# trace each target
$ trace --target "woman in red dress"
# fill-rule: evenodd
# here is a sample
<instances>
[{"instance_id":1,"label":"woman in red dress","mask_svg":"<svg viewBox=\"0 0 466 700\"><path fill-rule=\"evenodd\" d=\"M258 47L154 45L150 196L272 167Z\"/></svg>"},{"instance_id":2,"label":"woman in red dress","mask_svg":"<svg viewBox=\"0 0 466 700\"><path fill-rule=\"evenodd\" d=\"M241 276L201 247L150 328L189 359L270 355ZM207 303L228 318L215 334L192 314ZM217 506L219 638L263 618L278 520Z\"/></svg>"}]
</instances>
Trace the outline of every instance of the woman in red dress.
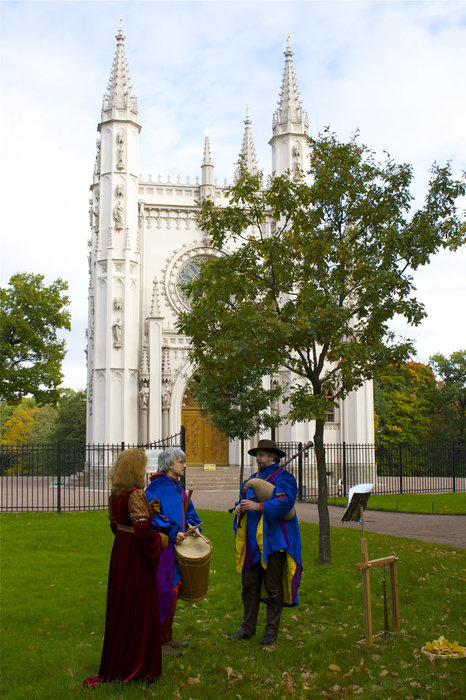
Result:
<instances>
[{"instance_id":1,"label":"woman in red dress","mask_svg":"<svg viewBox=\"0 0 466 700\"><path fill-rule=\"evenodd\" d=\"M93 686L108 681L119 680L123 683L140 679L151 682L161 675L162 670L157 572L162 546L161 535L150 527L151 515L144 490L145 472L147 457L143 450L129 449L120 453L113 466L111 477L112 487L109 503L109 516L115 537L111 555L108 584L105 634L99 675L83 682L87 686Z\"/></svg>"}]
</instances>

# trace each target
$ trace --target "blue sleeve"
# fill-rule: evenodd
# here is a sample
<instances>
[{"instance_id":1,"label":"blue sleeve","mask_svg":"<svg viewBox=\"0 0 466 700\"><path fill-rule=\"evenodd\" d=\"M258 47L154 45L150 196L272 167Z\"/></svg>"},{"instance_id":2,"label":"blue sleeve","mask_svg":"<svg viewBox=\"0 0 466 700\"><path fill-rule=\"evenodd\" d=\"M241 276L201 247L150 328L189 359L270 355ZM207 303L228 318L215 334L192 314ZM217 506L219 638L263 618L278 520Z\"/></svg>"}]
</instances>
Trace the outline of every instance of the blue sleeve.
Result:
<instances>
[{"instance_id":1,"label":"blue sleeve","mask_svg":"<svg viewBox=\"0 0 466 700\"><path fill-rule=\"evenodd\" d=\"M196 526L202 521L197 514L194 506L192 500L190 500L188 508L185 519L186 526L191 525ZM200 531L203 529L201 527Z\"/></svg>"},{"instance_id":2,"label":"blue sleeve","mask_svg":"<svg viewBox=\"0 0 466 700\"><path fill-rule=\"evenodd\" d=\"M275 487L271 498L264 502L263 511L265 517L269 522L283 518L293 507L295 503L297 495L297 484L293 475L288 472L284 472L277 477L274 485Z\"/></svg>"},{"instance_id":3,"label":"blue sleeve","mask_svg":"<svg viewBox=\"0 0 466 700\"><path fill-rule=\"evenodd\" d=\"M151 520L151 526L155 529L167 535L171 543L176 543L176 539L177 535L180 530L178 523L169 519L167 516L160 514L155 514Z\"/></svg>"}]
</instances>

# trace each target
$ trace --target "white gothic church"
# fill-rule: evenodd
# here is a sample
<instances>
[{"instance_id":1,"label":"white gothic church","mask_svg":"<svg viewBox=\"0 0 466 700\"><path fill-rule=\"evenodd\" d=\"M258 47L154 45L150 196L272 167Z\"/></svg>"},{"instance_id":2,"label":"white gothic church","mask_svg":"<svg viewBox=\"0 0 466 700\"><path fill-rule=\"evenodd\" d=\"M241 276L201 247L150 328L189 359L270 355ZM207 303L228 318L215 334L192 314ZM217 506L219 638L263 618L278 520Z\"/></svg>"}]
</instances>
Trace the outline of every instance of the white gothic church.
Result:
<instances>
[{"instance_id":1,"label":"white gothic church","mask_svg":"<svg viewBox=\"0 0 466 700\"><path fill-rule=\"evenodd\" d=\"M124 443L128 444L147 443L178 433L185 425L187 460L192 465L215 464L219 466L239 465L239 445L218 433L203 410L195 403L187 387L187 379L191 374L188 358L189 339L176 331L177 315L187 304L179 283L197 276L199 260L218 253L211 248L196 223L196 203L208 197L220 205L227 203L226 186L218 186L215 180L209 140L206 136L200 174L194 181L144 180L139 175L138 151L141 128L136 99L130 82L124 46L125 35L120 27L108 88L103 100L90 202L91 236L89 243L89 312L87 336L88 385L87 443ZM307 137L308 120L299 98L292 59L293 54L288 43L278 107L273 116L271 138L272 172L278 174L304 167L308 151ZM372 383L368 382L339 405L328 418L324 434L327 443L372 443L374 439ZM313 437L314 426L312 422L280 426L275 435L276 440L306 442ZM250 171L258 171L250 122L248 114L240 154ZM279 406L271 406L271 411L281 410ZM269 381L281 381L279 375Z\"/></svg>"}]
</instances>

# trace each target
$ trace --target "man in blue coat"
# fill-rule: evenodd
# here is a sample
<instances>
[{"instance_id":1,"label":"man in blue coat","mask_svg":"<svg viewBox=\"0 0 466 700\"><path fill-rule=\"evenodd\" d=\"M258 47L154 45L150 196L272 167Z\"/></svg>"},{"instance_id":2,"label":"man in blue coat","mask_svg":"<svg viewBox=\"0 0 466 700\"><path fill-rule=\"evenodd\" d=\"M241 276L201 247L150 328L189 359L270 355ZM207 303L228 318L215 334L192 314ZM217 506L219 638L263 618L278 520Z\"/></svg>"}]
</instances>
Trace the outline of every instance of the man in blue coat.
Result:
<instances>
[{"instance_id":1,"label":"man in blue coat","mask_svg":"<svg viewBox=\"0 0 466 700\"><path fill-rule=\"evenodd\" d=\"M294 506L297 494L297 484L292 474L280 466L279 461L286 454L271 440L263 439L248 453L256 457L258 470L251 478L262 479L273 485L270 499L260 502L252 488L248 488L247 480L241 485L240 500L235 507L236 561L237 571L242 574L242 597L244 613L240 629L231 638L246 639L255 634L260 601L265 602L267 606L265 633L260 644L267 645L276 641L283 606L298 605L298 590L302 571L300 530L296 514L290 519L284 520Z\"/></svg>"},{"instance_id":2,"label":"man in blue coat","mask_svg":"<svg viewBox=\"0 0 466 700\"><path fill-rule=\"evenodd\" d=\"M162 653L176 655L180 653L177 647L187 647L186 641L173 639L173 632L172 628L180 584L180 574L176 560L174 547L186 539L186 532L190 526L196 527L195 534L199 531L197 527L201 521L195 510L193 502L188 498L180 482L186 468L185 454L179 447L169 447L159 454L158 461L159 471L152 476L146 491L148 502L158 498L159 503L158 512L154 513L151 521L152 527L168 536L169 543L159 560L158 576Z\"/></svg>"}]
</instances>

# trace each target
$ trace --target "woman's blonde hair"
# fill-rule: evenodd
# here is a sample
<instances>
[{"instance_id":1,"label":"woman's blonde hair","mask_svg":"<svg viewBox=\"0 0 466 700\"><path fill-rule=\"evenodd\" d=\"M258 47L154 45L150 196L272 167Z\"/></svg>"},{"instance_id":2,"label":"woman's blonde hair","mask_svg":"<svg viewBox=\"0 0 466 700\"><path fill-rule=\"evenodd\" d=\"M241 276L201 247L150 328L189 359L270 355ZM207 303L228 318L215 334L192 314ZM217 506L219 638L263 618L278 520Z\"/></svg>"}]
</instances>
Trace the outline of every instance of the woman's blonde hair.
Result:
<instances>
[{"instance_id":1,"label":"woman's blonde hair","mask_svg":"<svg viewBox=\"0 0 466 700\"><path fill-rule=\"evenodd\" d=\"M111 472L111 477L112 487L111 492L114 497L118 498L128 491L129 489L134 487L144 489L145 485L145 476L147 460L147 455L143 450L135 449L127 449L120 453L114 463Z\"/></svg>"}]
</instances>

